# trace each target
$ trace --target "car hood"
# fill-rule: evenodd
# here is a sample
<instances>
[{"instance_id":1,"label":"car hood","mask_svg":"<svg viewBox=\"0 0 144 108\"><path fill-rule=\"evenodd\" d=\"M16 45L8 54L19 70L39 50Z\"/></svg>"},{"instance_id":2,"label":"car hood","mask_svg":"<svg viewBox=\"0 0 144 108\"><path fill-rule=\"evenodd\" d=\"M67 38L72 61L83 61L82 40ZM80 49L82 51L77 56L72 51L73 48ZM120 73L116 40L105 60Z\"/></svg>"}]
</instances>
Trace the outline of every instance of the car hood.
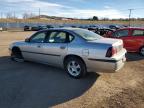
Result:
<instances>
[{"instance_id":1,"label":"car hood","mask_svg":"<svg viewBox=\"0 0 144 108\"><path fill-rule=\"evenodd\" d=\"M25 41L17 41L19 42L14 42L10 44L10 48L14 46L18 46L22 44L25 44Z\"/></svg>"},{"instance_id":2,"label":"car hood","mask_svg":"<svg viewBox=\"0 0 144 108\"><path fill-rule=\"evenodd\" d=\"M13 42L13 44L18 44L25 43L25 41L15 41L17 42Z\"/></svg>"}]
</instances>

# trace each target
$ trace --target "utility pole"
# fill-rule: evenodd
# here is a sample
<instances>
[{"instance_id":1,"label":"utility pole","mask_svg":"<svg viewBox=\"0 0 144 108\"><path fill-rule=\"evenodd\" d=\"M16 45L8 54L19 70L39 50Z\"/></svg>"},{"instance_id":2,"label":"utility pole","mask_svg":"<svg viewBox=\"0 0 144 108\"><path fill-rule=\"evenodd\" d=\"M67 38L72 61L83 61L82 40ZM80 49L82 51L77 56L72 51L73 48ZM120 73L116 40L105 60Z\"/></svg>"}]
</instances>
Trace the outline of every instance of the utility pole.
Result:
<instances>
[{"instance_id":1,"label":"utility pole","mask_svg":"<svg viewBox=\"0 0 144 108\"><path fill-rule=\"evenodd\" d=\"M131 16L132 10L135 10L133 9L128 9L129 11L129 28L131 25L131 21L130 23L131 19Z\"/></svg>"},{"instance_id":2,"label":"utility pole","mask_svg":"<svg viewBox=\"0 0 144 108\"><path fill-rule=\"evenodd\" d=\"M41 11L39 7L39 9L39 20L40 18Z\"/></svg>"}]
</instances>

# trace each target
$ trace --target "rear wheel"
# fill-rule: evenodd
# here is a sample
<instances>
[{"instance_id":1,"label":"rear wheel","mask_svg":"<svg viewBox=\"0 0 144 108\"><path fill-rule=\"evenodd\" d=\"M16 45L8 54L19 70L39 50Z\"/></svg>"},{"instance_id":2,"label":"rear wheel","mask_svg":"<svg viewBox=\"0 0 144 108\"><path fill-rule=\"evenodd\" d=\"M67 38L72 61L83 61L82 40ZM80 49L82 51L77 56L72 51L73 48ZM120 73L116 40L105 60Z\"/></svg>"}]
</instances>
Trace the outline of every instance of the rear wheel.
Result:
<instances>
[{"instance_id":1,"label":"rear wheel","mask_svg":"<svg viewBox=\"0 0 144 108\"><path fill-rule=\"evenodd\" d=\"M80 59L75 57L71 57L67 59L66 60L64 64L65 65L65 69L70 76L74 78L78 78L76 79L83 77L86 73L86 68L85 63Z\"/></svg>"},{"instance_id":2,"label":"rear wheel","mask_svg":"<svg viewBox=\"0 0 144 108\"><path fill-rule=\"evenodd\" d=\"M24 59L19 48L13 48L11 54L11 58L13 61L20 62L24 62Z\"/></svg>"},{"instance_id":3,"label":"rear wheel","mask_svg":"<svg viewBox=\"0 0 144 108\"><path fill-rule=\"evenodd\" d=\"M144 45L140 50L140 53L143 57L144 55Z\"/></svg>"}]
</instances>

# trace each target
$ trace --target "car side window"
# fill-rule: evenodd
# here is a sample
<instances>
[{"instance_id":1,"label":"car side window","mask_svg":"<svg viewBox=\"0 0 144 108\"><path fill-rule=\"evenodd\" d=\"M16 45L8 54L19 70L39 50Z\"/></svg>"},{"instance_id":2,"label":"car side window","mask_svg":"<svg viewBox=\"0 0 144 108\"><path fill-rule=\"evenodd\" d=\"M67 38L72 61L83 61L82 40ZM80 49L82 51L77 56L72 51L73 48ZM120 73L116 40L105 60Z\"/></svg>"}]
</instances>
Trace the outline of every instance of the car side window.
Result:
<instances>
[{"instance_id":1,"label":"car side window","mask_svg":"<svg viewBox=\"0 0 144 108\"><path fill-rule=\"evenodd\" d=\"M55 31L57 32L53 31L55 32L51 32L49 36L49 39L45 41L47 42L50 43L65 43L67 39L67 33L63 32L59 32Z\"/></svg>"},{"instance_id":2,"label":"car side window","mask_svg":"<svg viewBox=\"0 0 144 108\"><path fill-rule=\"evenodd\" d=\"M113 33L113 37L123 37L128 36L128 30L119 30L121 31L117 31Z\"/></svg>"},{"instance_id":3,"label":"car side window","mask_svg":"<svg viewBox=\"0 0 144 108\"><path fill-rule=\"evenodd\" d=\"M69 34L69 42L72 42L74 38L75 37Z\"/></svg>"},{"instance_id":4,"label":"car side window","mask_svg":"<svg viewBox=\"0 0 144 108\"><path fill-rule=\"evenodd\" d=\"M144 36L144 30L133 30L132 36Z\"/></svg>"},{"instance_id":5,"label":"car side window","mask_svg":"<svg viewBox=\"0 0 144 108\"><path fill-rule=\"evenodd\" d=\"M46 32L42 32L35 34L30 40L30 42L35 43L43 43L47 34Z\"/></svg>"}]
</instances>

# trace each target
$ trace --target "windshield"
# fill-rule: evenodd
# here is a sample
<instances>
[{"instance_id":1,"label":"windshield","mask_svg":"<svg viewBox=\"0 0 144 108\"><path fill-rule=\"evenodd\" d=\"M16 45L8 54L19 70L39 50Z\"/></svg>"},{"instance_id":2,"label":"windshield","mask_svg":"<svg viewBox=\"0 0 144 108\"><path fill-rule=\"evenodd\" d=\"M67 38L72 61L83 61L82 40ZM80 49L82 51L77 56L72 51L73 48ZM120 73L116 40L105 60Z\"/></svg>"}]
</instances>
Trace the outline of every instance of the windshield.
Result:
<instances>
[{"instance_id":1,"label":"windshield","mask_svg":"<svg viewBox=\"0 0 144 108\"><path fill-rule=\"evenodd\" d=\"M103 38L103 37L93 32L83 29L77 29L73 31L75 32L75 33L79 35L83 38L88 41L97 40Z\"/></svg>"}]
</instances>

